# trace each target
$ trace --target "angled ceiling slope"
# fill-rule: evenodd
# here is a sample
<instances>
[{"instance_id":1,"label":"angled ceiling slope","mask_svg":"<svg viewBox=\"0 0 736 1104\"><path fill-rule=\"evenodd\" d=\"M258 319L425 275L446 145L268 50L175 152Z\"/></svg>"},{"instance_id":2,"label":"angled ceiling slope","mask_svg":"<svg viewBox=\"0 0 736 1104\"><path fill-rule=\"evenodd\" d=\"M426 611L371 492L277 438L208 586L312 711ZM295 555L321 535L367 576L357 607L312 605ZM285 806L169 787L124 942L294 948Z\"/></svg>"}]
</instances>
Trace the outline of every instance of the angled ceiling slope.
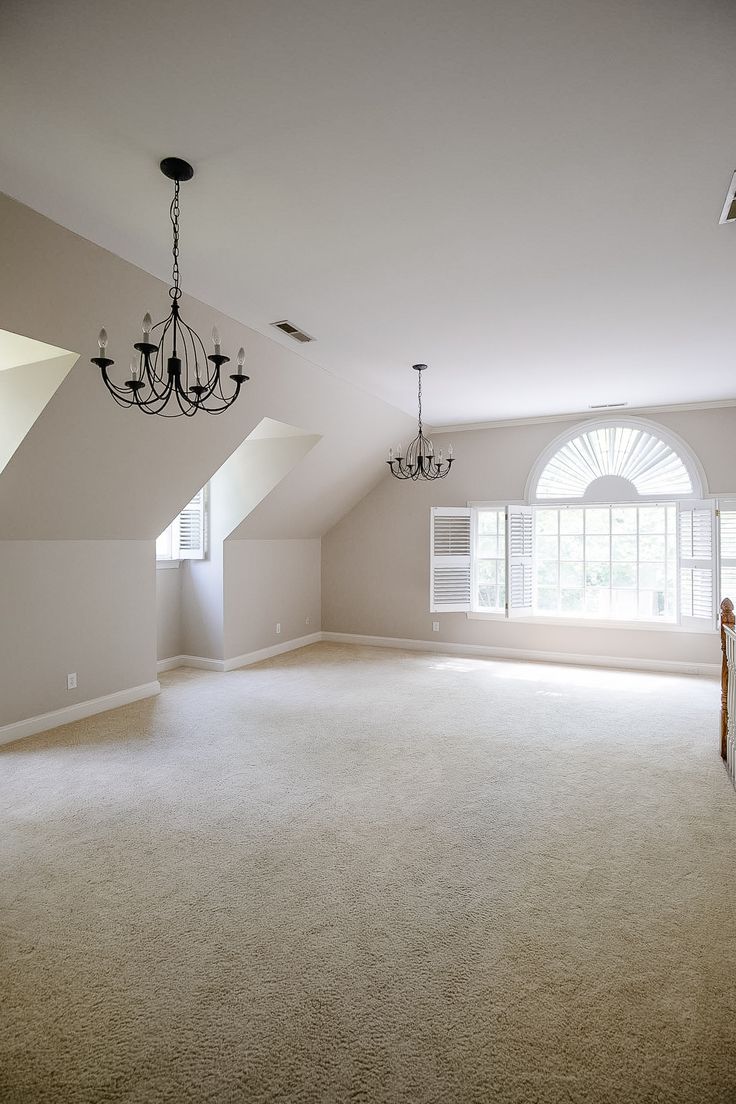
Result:
<instances>
[{"instance_id":1,"label":"angled ceiling slope","mask_svg":"<svg viewBox=\"0 0 736 1104\"><path fill-rule=\"evenodd\" d=\"M0 473L4 469L23 440L76 361L77 354L4 330L0 330Z\"/></svg>"}]
</instances>

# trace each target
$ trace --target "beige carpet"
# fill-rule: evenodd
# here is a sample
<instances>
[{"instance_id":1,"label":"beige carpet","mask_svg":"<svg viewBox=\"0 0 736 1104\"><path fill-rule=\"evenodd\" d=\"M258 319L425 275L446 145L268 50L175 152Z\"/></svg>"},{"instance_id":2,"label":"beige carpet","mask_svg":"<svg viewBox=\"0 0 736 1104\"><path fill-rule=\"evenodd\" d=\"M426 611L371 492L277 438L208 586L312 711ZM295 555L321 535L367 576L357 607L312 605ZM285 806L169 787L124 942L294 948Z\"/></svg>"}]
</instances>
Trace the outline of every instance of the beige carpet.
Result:
<instances>
[{"instance_id":1,"label":"beige carpet","mask_svg":"<svg viewBox=\"0 0 736 1104\"><path fill-rule=\"evenodd\" d=\"M257 667L225 675L180 670L166 677L162 696L0 750L1 948L0 1100L5 1104L87 1102L346 1102L670 1104L736 1101L736 798L716 750L718 688L709 681L318 645Z\"/></svg>"}]
</instances>

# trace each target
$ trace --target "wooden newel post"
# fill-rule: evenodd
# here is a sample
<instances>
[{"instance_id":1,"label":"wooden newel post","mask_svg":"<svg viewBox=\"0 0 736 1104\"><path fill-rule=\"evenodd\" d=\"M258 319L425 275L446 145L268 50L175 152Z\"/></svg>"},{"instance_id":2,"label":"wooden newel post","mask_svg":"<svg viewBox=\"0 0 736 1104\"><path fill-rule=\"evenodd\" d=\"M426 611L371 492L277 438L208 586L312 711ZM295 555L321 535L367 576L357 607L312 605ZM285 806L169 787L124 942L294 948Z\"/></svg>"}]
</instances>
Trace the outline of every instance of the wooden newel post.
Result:
<instances>
[{"instance_id":1,"label":"wooden newel post","mask_svg":"<svg viewBox=\"0 0 736 1104\"><path fill-rule=\"evenodd\" d=\"M721 603L721 636L722 658L721 689L721 757L727 759L727 753L728 709L727 705L728 683L727 645L725 627L734 628L736 621L733 602L728 598L724 598Z\"/></svg>"}]
</instances>

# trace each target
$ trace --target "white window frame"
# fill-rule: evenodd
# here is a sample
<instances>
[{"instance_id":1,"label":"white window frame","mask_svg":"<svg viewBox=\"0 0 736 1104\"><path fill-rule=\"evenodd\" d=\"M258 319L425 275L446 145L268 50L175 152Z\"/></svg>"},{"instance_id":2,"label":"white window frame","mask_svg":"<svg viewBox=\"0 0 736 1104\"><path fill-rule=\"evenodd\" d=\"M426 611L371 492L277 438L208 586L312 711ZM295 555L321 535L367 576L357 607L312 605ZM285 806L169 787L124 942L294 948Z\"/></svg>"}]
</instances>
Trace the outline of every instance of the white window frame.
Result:
<instances>
[{"instance_id":1,"label":"white window frame","mask_svg":"<svg viewBox=\"0 0 736 1104\"><path fill-rule=\"evenodd\" d=\"M170 554L161 556L156 548L156 569L177 568L183 560L194 559L206 559L208 554L209 524L209 486L205 485L182 510L157 539L157 543L168 534ZM199 541L193 545L187 540L189 515L196 513L198 517L199 533Z\"/></svg>"},{"instance_id":2,"label":"white window frame","mask_svg":"<svg viewBox=\"0 0 736 1104\"><path fill-rule=\"evenodd\" d=\"M610 417L601 419L591 419L566 430L547 446L532 469L526 487L525 500L473 500L466 504L471 510L473 538L471 552L472 580L471 609L465 614L469 619L488 620L509 620L509 610L482 610L477 604L477 511L484 509L507 509L507 543L509 538L508 510L514 507L530 508L533 516L535 509L551 509L568 506L580 508L618 505L677 504L678 512L708 504L713 511L712 533L712 555L709 561L713 591L713 619L697 619L683 618L680 597L681 573L687 567L681 555L679 519L676 529L677 546L676 567L676 621L632 619L594 618L532 612L514 616L519 622L580 627L712 634L718 631L717 616L721 582L720 531L718 523L718 504L726 499L706 494L704 473L700 463L687 444L675 434L656 423L637 418ZM541 474L554 454L568 442L585 432L615 426L628 426L646 431L659 438L676 452L690 476L693 492L689 496L660 494L636 495L626 502L596 501L594 497L556 498L536 498L536 489ZM510 589L509 560L507 551L506 583L508 604ZM536 605L536 569L533 574ZM736 494L730 504L736 510ZM536 566L536 548L531 562Z\"/></svg>"}]
</instances>

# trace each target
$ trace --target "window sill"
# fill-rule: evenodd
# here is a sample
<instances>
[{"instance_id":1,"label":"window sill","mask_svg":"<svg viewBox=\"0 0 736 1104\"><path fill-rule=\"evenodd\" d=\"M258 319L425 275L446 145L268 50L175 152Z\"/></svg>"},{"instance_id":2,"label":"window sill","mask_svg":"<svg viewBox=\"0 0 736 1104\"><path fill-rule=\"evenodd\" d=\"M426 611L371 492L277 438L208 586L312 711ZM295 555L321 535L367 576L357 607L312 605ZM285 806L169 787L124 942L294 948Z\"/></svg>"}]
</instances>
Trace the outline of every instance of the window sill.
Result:
<instances>
[{"instance_id":1,"label":"window sill","mask_svg":"<svg viewBox=\"0 0 736 1104\"><path fill-rule=\"evenodd\" d=\"M156 570L179 568L181 563L180 559L157 559L156 564Z\"/></svg>"},{"instance_id":2,"label":"window sill","mask_svg":"<svg viewBox=\"0 0 736 1104\"><path fill-rule=\"evenodd\" d=\"M546 616L538 614L524 617L507 618L503 612L474 612L466 613L466 619L473 620L506 621L511 623L592 628L598 629L629 630L715 635L718 633L718 629L712 626L700 628L681 625L675 622L661 622L634 620L628 621Z\"/></svg>"}]
</instances>

